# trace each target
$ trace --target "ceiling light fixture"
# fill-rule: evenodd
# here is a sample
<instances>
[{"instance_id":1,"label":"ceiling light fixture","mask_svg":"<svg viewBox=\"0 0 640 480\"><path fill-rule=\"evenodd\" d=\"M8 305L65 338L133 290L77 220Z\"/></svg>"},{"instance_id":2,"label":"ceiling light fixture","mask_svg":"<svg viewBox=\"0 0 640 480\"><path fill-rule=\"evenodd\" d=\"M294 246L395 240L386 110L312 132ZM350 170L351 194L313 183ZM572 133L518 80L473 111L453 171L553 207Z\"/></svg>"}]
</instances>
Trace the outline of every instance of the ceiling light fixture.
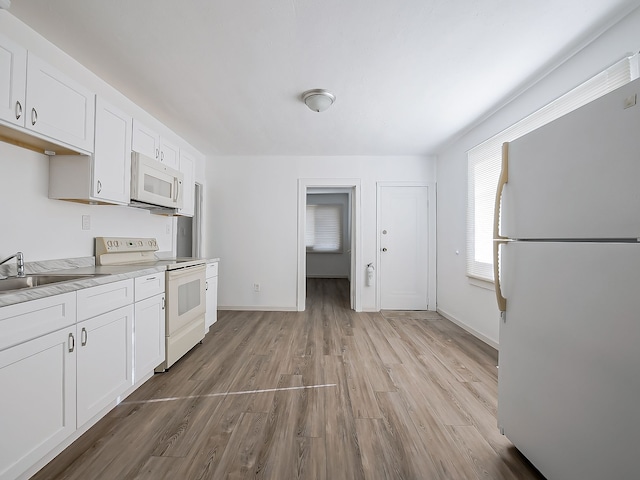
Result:
<instances>
[{"instance_id":1,"label":"ceiling light fixture","mask_svg":"<svg viewBox=\"0 0 640 480\"><path fill-rule=\"evenodd\" d=\"M302 95L302 99L307 106L312 110L316 112L321 112L327 110L334 102L336 98L333 94L325 90L321 89L314 89L306 91Z\"/></svg>"}]
</instances>

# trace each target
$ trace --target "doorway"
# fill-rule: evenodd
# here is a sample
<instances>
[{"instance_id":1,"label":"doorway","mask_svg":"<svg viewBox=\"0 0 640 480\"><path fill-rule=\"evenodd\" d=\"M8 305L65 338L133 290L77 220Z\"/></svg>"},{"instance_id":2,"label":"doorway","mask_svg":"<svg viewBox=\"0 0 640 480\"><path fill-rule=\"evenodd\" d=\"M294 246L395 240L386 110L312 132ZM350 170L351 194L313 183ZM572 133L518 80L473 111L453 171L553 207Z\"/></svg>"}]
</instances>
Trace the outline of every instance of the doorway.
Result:
<instances>
[{"instance_id":1,"label":"doorway","mask_svg":"<svg viewBox=\"0 0 640 480\"><path fill-rule=\"evenodd\" d=\"M304 311L306 304L307 252L306 230L307 224L307 199L309 194L316 194L334 192L347 193L350 199L347 215L350 220L347 227L350 232L349 244L341 246L350 260L347 267L350 288L349 295L351 309L361 312L361 283L356 272L360 271L361 260L360 247L360 179L298 179L298 244L297 311Z\"/></svg>"}]
</instances>

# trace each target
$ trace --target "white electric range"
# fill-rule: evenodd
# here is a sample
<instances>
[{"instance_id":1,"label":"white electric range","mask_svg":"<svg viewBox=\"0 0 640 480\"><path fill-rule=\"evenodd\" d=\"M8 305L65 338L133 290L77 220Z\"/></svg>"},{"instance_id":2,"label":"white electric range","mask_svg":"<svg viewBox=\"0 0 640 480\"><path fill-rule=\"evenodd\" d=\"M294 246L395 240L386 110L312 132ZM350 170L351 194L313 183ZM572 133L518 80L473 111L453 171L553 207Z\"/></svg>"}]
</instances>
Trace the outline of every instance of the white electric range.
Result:
<instances>
[{"instance_id":1,"label":"white electric range","mask_svg":"<svg viewBox=\"0 0 640 480\"><path fill-rule=\"evenodd\" d=\"M167 369L204 338L206 305L205 281L206 260L198 258L158 258L157 253L159 248L155 238L95 237L96 265L143 265L166 266L165 283L166 308L165 312L166 324L166 360L155 371L163 371Z\"/></svg>"}]
</instances>

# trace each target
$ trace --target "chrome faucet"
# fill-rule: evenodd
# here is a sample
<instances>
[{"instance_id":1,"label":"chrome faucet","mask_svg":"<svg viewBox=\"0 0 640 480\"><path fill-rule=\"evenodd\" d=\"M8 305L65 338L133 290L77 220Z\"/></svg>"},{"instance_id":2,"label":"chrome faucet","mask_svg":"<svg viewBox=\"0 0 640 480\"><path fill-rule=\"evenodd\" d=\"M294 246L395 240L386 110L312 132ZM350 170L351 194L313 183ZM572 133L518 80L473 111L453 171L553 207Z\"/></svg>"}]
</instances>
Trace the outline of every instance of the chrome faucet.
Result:
<instances>
[{"instance_id":1,"label":"chrome faucet","mask_svg":"<svg viewBox=\"0 0 640 480\"><path fill-rule=\"evenodd\" d=\"M14 258L16 258L17 264L17 277L24 277L25 273L24 256L22 252L17 252L17 253L8 257L3 260L0 261L0 265L1 265Z\"/></svg>"}]
</instances>

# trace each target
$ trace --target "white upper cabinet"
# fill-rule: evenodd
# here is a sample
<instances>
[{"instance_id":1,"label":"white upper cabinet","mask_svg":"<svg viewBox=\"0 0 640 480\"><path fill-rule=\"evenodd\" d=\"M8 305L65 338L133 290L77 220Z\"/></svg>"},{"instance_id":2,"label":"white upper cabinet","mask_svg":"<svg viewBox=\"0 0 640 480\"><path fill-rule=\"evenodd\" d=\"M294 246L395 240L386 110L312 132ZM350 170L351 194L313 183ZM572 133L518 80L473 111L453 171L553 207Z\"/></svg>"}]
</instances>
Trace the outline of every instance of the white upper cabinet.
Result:
<instances>
[{"instance_id":1,"label":"white upper cabinet","mask_svg":"<svg viewBox=\"0 0 640 480\"><path fill-rule=\"evenodd\" d=\"M131 139L132 117L105 102L101 97L97 97L95 112L95 146L93 155L56 155L50 157L49 180L49 198L91 203L118 204L127 205L130 201L131 163Z\"/></svg>"},{"instance_id":2,"label":"white upper cabinet","mask_svg":"<svg viewBox=\"0 0 640 480\"><path fill-rule=\"evenodd\" d=\"M134 119L133 124L132 150L148 157L153 158L174 169L179 169L179 155L180 151L179 147L142 123Z\"/></svg>"},{"instance_id":3,"label":"white upper cabinet","mask_svg":"<svg viewBox=\"0 0 640 480\"><path fill-rule=\"evenodd\" d=\"M46 150L45 145L51 144L58 145L80 152L92 152L94 139L94 94L23 48L0 35L0 124L12 127L12 133L3 134L8 138L14 135L21 144L29 144L29 138L38 139L32 143Z\"/></svg>"},{"instance_id":4,"label":"white upper cabinet","mask_svg":"<svg viewBox=\"0 0 640 480\"><path fill-rule=\"evenodd\" d=\"M179 170L184 174L183 187L183 208L179 209L178 213L183 216L193 217L195 209L194 203L195 197L195 161L193 156L184 150L180 150L180 161Z\"/></svg>"},{"instance_id":5,"label":"white upper cabinet","mask_svg":"<svg viewBox=\"0 0 640 480\"><path fill-rule=\"evenodd\" d=\"M95 95L84 87L64 75L31 53L27 54L27 103L25 113L25 127L53 139L89 152L93 152L94 134L93 121L94 123Z\"/></svg>"},{"instance_id":6,"label":"white upper cabinet","mask_svg":"<svg viewBox=\"0 0 640 480\"><path fill-rule=\"evenodd\" d=\"M98 96L96 102L95 137L95 146L93 164L93 196L101 200L117 203L128 204L130 200L132 125L132 117L105 102Z\"/></svg>"},{"instance_id":7,"label":"white upper cabinet","mask_svg":"<svg viewBox=\"0 0 640 480\"><path fill-rule=\"evenodd\" d=\"M175 169L179 169L179 165L180 153L179 147L172 143L168 142L165 138L161 137L160 140L160 161L170 167Z\"/></svg>"},{"instance_id":8,"label":"white upper cabinet","mask_svg":"<svg viewBox=\"0 0 640 480\"><path fill-rule=\"evenodd\" d=\"M27 50L0 35L0 119L19 126L24 126L24 122L26 78Z\"/></svg>"},{"instance_id":9,"label":"white upper cabinet","mask_svg":"<svg viewBox=\"0 0 640 480\"><path fill-rule=\"evenodd\" d=\"M147 156L148 157L158 160L160 159L160 138L159 134L138 121L134 119L133 124L132 150Z\"/></svg>"}]
</instances>

